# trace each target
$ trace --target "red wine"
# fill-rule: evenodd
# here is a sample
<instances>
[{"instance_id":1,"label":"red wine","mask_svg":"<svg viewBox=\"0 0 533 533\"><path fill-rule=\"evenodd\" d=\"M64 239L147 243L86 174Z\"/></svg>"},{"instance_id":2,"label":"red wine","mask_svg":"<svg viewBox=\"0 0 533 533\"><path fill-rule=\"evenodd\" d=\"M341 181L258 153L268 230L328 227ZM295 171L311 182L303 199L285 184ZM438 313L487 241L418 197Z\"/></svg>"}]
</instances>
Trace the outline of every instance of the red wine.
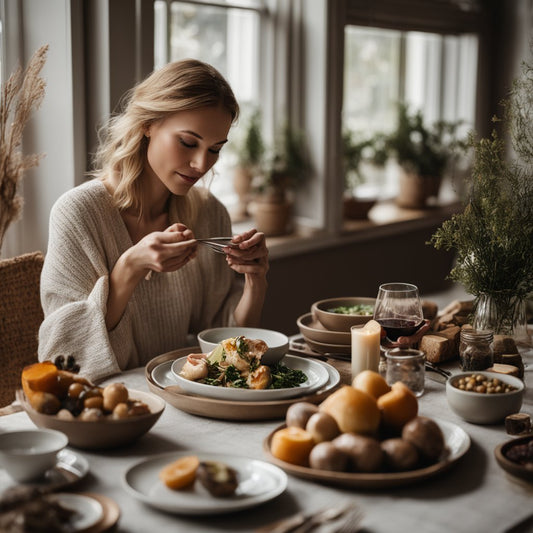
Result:
<instances>
[{"instance_id":1,"label":"red wine","mask_svg":"<svg viewBox=\"0 0 533 533\"><path fill-rule=\"evenodd\" d=\"M418 321L407 319L387 318L382 319L377 319L377 321L385 330L390 341L396 341L401 336L409 336L415 333L420 326L422 325L423 321Z\"/></svg>"}]
</instances>

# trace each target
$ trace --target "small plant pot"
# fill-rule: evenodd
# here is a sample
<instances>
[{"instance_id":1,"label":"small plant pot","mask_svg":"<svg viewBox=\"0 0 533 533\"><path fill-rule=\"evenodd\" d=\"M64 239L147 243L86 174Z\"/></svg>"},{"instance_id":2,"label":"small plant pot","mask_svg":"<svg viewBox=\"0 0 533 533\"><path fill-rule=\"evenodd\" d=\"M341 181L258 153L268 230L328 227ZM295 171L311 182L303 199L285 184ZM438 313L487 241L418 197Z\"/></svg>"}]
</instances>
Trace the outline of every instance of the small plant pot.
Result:
<instances>
[{"instance_id":1,"label":"small plant pot","mask_svg":"<svg viewBox=\"0 0 533 533\"><path fill-rule=\"evenodd\" d=\"M370 209L375 205L377 200L372 198L365 199L353 197L349 197L343 199L343 209L344 217L348 219L358 220L362 220L367 219Z\"/></svg>"},{"instance_id":2,"label":"small plant pot","mask_svg":"<svg viewBox=\"0 0 533 533\"><path fill-rule=\"evenodd\" d=\"M252 210L252 214L254 219L256 229L268 236L275 236L284 235L290 232L290 223L292 219L292 204L286 200L278 202L270 201L267 199L258 198L254 203Z\"/></svg>"},{"instance_id":3,"label":"small plant pot","mask_svg":"<svg viewBox=\"0 0 533 533\"><path fill-rule=\"evenodd\" d=\"M426 182L428 178L426 178L415 173L408 172L402 169L399 174L399 191L396 200L397 205L404 208L419 209L425 208L428 195Z\"/></svg>"}]
</instances>

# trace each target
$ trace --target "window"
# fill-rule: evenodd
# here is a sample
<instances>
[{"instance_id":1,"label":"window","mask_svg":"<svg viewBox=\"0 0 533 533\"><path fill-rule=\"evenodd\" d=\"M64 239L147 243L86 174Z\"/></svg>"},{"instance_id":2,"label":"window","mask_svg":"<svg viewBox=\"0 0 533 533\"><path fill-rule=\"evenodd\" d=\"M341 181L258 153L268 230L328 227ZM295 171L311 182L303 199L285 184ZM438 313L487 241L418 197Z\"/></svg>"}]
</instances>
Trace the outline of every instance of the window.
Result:
<instances>
[{"instance_id":1,"label":"window","mask_svg":"<svg viewBox=\"0 0 533 533\"><path fill-rule=\"evenodd\" d=\"M474 128L478 43L475 35L443 35L434 33L396 30L348 25L345 29L345 54L343 110L342 124L344 128L354 132L376 133L381 132L387 133L394 129L396 122L396 104L403 100L414 111L421 111L428 126L438 120L463 121L466 129ZM395 168L389 165L385 176L378 173L368 175L367 187L379 189L384 196L394 196L396 183Z\"/></svg>"},{"instance_id":2,"label":"window","mask_svg":"<svg viewBox=\"0 0 533 533\"><path fill-rule=\"evenodd\" d=\"M241 108L242 115L246 115L247 111L257 107L261 100L260 81L260 45L262 34L262 20L267 15L260 1L225 1L204 3L197 1L191 2L175 0L156 0L154 4L155 16L154 39L154 60L155 68L159 68L168 62L189 58L199 59L212 65L224 75L234 91ZM239 137L239 122L232 131L228 147L223 150L216 166L217 177L211 184L210 189L230 210L236 203L237 197L233 189L231 168L234 163L235 155L232 151L231 140Z\"/></svg>"}]
</instances>

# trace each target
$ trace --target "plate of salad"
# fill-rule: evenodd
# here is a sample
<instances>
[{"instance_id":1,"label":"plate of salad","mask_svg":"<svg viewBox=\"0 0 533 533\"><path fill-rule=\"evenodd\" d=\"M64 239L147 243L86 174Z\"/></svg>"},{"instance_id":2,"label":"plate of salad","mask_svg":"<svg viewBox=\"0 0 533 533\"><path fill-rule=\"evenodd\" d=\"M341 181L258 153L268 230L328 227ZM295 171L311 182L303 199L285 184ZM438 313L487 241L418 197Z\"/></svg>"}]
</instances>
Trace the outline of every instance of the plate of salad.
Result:
<instances>
[{"instance_id":1,"label":"plate of salad","mask_svg":"<svg viewBox=\"0 0 533 533\"><path fill-rule=\"evenodd\" d=\"M236 401L269 401L290 398L310 394L319 389L328 382L330 375L326 367L321 362L307 359L297 356L285 355L280 362L269 367L271 376L271 382L266 388L256 389L248 387L244 374L247 372L241 372L231 365L221 365L216 362L210 363L209 376L195 380L184 378L182 371L184 366L187 362L189 356L178 358L172 363L171 371L177 385L190 394L213 398Z\"/></svg>"}]
</instances>

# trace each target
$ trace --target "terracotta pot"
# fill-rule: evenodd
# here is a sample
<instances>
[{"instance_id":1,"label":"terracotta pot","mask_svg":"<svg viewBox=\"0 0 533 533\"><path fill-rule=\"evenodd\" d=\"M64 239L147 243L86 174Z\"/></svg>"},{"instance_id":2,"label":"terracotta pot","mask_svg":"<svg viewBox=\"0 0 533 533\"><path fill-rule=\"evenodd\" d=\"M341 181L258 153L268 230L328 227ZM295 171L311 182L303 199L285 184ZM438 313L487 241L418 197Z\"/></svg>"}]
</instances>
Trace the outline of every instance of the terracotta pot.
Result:
<instances>
[{"instance_id":1,"label":"terracotta pot","mask_svg":"<svg viewBox=\"0 0 533 533\"><path fill-rule=\"evenodd\" d=\"M239 166L234 169L233 185L234 189L238 196L239 200L238 205L236 209L235 216L237 220L245 218L249 215L248 210L248 206L250 199L250 194L253 175L249 168Z\"/></svg>"},{"instance_id":2,"label":"terracotta pot","mask_svg":"<svg viewBox=\"0 0 533 533\"><path fill-rule=\"evenodd\" d=\"M426 176L421 176L415 173L400 169L399 176L399 192L396 201L397 205L401 207L417 209L426 207L427 198L431 196L438 196L438 192L440 187L440 179Z\"/></svg>"},{"instance_id":3,"label":"terracotta pot","mask_svg":"<svg viewBox=\"0 0 533 533\"><path fill-rule=\"evenodd\" d=\"M292 216L292 204L286 200L274 202L267 199L259 198L254 204L252 212L256 229L268 236L284 235L290 232L290 224Z\"/></svg>"},{"instance_id":4,"label":"terracotta pot","mask_svg":"<svg viewBox=\"0 0 533 533\"><path fill-rule=\"evenodd\" d=\"M370 210L375 204L377 200L375 199L365 199L353 197L349 197L343 199L343 209L344 217L349 219L360 220L368 218L368 214Z\"/></svg>"}]
</instances>

